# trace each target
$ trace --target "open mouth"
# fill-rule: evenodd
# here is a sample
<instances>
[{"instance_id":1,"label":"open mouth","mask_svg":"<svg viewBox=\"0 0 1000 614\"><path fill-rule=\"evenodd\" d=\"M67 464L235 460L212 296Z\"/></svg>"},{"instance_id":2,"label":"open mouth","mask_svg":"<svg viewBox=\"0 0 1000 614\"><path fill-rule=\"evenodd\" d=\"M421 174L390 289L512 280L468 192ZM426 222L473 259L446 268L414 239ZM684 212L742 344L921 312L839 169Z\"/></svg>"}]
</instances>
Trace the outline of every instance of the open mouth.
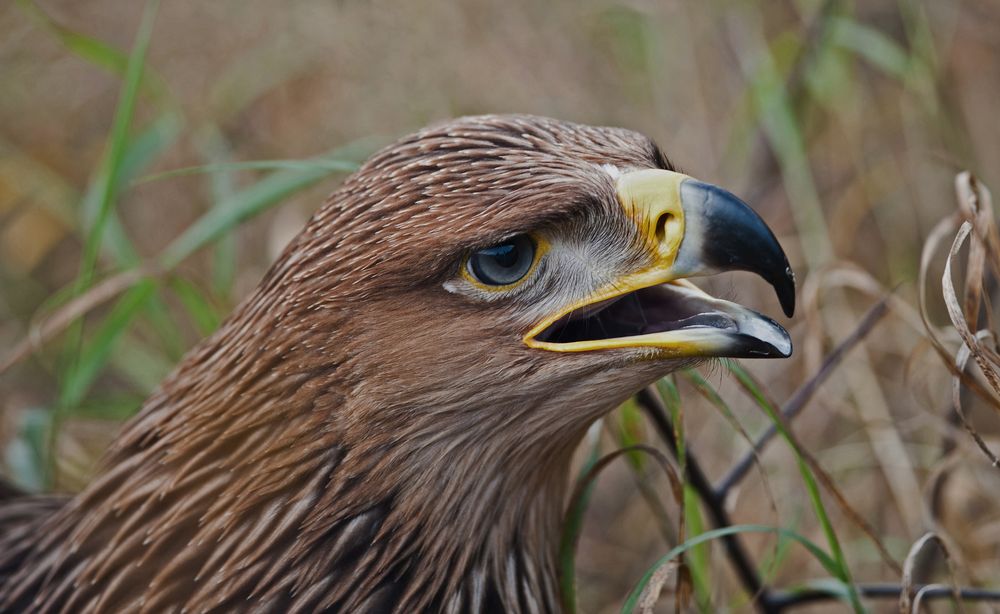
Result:
<instances>
[{"instance_id":1,"label":"open mouth","mask_svg":"<svg viewBox=\"0 0 1000 614\"><path fill-rule=\"evenodd\" d=\"M616 191L623 212L634 223L649 265L625 274L539 321L522 339L528 347L557 352L582 352L631 348L643 350L643 356L658 358L716 357L788 357L793 350L789 334L773 320L742 305L712 297L689 282L687 278L738 270L756 273L771 285L786 316L792 317L795 305L795 278L779 242L760 216L739 198L723 189L662 168L629 171L617 178Z\"/></svg>"},{"instance_id":2,"label":"open mouth","mask_svg":"<svg viewBox=\"0 0 1000 614\"><path fill-rule=\"evenodd\" d=\"M792 347L788 332L770 318L737 304L709 296L687 281L676 281L642 288L581 307L563 315L530 337L531 345L550 350L568 352L637 347L655 348L668 357L697 356L764 357L788 357L791 353Z\"/></svg>"}]
</instances>

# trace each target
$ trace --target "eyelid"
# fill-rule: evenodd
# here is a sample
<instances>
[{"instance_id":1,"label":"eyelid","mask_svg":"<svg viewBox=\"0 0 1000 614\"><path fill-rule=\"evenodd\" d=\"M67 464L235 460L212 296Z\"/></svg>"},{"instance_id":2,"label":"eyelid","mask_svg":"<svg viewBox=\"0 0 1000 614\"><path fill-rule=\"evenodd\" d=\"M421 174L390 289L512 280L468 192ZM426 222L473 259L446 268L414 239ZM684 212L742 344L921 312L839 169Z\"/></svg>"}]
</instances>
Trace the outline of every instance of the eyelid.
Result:
<instances>
[{"instance_id":1,"label":"eyelid","mask_svg":"<svg viewBox=\"0 0 1000 614\"><path fill-rule=\"evenodd\" d=\"M513 245L504 244L479 250L490 255L503 255L509 252L514 249Z\"/></svg>"},{"instance_id":2,"label":"eyelid","mask_svg":"<svg viewBox=\"0 0 1000 614\"><path fill-rule=\"evenodd\" d=\"M535 273L543 256L547 253L551 245L545 238L534 232L525 233L535 242L535 252L533 261L530 267L523 277L514 283L510 284L495 286L485 284L475 278L469 271L469 260L472 254L471 253L464 256L460 268L460 276L475 287L480 290L492 293L506 292L514 289L522 285L531 278Z\"/></svg>"}]
</instances>

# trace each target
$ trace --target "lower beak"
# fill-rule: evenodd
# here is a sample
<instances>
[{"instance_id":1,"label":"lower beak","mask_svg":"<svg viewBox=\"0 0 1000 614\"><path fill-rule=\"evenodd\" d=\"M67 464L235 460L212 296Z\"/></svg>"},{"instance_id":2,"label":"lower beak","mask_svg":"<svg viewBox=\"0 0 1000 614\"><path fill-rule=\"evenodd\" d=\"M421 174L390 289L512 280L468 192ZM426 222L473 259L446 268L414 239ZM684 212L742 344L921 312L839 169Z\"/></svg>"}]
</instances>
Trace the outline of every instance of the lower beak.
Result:
<instances>
[{"instance_id":1,"label":"lower beak","mask_svg":"<svg viewBox=\"0 0 1000 614\"><path fill-rule=\"evenodd\" d=\"M619 201L626 215L635 222L643 249L648 252L650 265L622 276L585 299L554 313L532 328L523 340L530 347L551 351L572 352L646 347L662 357L788 357L793 349L788 333L773 320L741 305L709 296L684 279L738 269L758 274L773 286L784 312L789 318L794 310L795 294L794 277L779 243L761 218L746 204L728 191L671 171L652 169L626 173L619 177L616 187Z\"/></svg>"}]
</instances>

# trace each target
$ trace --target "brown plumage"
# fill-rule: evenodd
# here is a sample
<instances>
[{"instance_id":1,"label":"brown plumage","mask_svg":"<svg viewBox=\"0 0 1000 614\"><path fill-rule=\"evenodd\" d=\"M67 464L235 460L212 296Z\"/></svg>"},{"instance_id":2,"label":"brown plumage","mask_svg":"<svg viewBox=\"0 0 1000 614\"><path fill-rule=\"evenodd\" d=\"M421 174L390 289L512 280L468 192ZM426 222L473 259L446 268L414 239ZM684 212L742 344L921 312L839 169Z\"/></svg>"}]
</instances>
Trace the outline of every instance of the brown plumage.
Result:
<instances>
[{"instance_id":1,"label":"brown plumage","mask_svg":"<svg viewBox=\"0 0 1000 614\"><path fill-rule=\"evenodd\" d=\"M104 459L102 472L82 493L67 499L24 496L0 489L0 611L84 612L245 610L284 612L339 611L559 611L555 556L571 454L588 426L643 385L700 356L751 353L743 350L668 351L647 347L562 352L526 347L525 333L539 322L629 272L652 266L642 230L623 212L615 176L629 169L671 169L655 145L634 131L583 126L526 116L492 116L459 119L412 135L378 153L334 193L220 329L190 352L124 429ZM460 270L470 253L528 231L550 246L521 286L495 291L472 284ZM770 331L742 337L785 343Z\"/></svg>"}]
</instances>

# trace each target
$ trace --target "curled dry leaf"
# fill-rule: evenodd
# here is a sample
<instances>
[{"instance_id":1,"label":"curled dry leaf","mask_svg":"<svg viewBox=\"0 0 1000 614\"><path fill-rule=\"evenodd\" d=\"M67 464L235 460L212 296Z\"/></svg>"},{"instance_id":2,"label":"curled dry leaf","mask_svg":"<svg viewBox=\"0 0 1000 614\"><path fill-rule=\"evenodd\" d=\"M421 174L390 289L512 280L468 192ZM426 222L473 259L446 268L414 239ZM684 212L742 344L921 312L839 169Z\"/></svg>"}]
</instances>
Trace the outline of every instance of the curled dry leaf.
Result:
<instances>
[{"instance_id":1,"label":"curled dry leaf","mask_svg":"<svg viewBox=\"0 0 1000 614\"><path fill-rule=\"evenodd\" d=\"M1000 467L1000 461L973 426L967 417L962 405L961 394L962 387L960 378L952 377L952 408L957 418L979 448L995 467ZM972 351L967 345L963 345L959 350L956 360L956 366L960 372L964 372ZM976 339L996 343L992 331L988 330L981 330L976 335Z\"/></svg>"},{"instance_id":2,"label":"curled dry leaf","mask_svg":"<svg viewBox=\"0 0 1000 614\"><path fill-rule=\"evenodd\" d=\"M913 597L915 583L914 576L914 571L917 566L920 554L928 543L933 542L943 554L948 565L950 586L953 592L954 602L961 612L965 612L959 593L959 589L955 579L955 574L949 550L942 538L933 532L926 533L912 545L904 562L904 566L899 601L899 614L919 613L919 600L921 596L919 592L916 602Z\"/></svg>"},{"instance_id":3,"label":"curled dry leaf","mask_svg":"<svg viewBox=\"0 0 1000 614\"><path fill-rule=\"evenodd\" d=\"M1000 277L1000 242L989 190L967 171L957 174L955 181L958 211L940 222L932 231L925 242L921 259L919 282L919 300L920 314L931 343L953 376L952 397L952 410L980 449L994 466L1000 466L1000 461L972 425L961 405L961 391L963 385L977 394L995 410L1000 412L1000 356L998 352L988 294L983 291L989 274ZM941 283L942 295L952 327L945 331L930 323L927 308L927 275L930 263L938 248L953 233L953 239L946 259ZM967 242L968 248L964 265L965 275L960 298L954 279L954 271L959 268L959 254ZM985 387L973 375L966 372L966 365L971 356L986 382ZM962 340L958 348L949 349L944 340L953 330Z\"/></svg>"},{"instance_id":4,"label":"curled dry leaf","mask_svg":"<svg viewBox=\"0 0 1000 614\"><path fill-rule=\"evenodd\" d=\"M643 590L641 594L638 606L640 614L652 614L665 584L676 575L680 565L678 560L674 559L655 570L649 582Z\"/></svg>"},{"instance_id":5,"label":"curled dry leaf","mask_svg":"<svg viewBox=\"0 0 1000 614\"><path fill-rule=\"evenodd\" d=\"M962 223L950 249L942 281L943 296L950 318L994 392L1000 393L1000 374L997 370L1000 360L995 350L979 340L973 331L974 321L971 326L966 314L969 310L978 314L979 304L978 298L981 294L982 278L974 281L966 280L966 287L975 286L975 290L966 292L966 298L972 297L975 304L966 304L964 310L958 299L952 278L952 267L962 246L970 235L973 227L971 223L967 221ZM982 262L968 262L969 271L982 270ZM983 253L982 251L970 248L970 261L974 253ZM977 241L973 240L972 244L976 245Z\"/></svg>"}]
</instances>

